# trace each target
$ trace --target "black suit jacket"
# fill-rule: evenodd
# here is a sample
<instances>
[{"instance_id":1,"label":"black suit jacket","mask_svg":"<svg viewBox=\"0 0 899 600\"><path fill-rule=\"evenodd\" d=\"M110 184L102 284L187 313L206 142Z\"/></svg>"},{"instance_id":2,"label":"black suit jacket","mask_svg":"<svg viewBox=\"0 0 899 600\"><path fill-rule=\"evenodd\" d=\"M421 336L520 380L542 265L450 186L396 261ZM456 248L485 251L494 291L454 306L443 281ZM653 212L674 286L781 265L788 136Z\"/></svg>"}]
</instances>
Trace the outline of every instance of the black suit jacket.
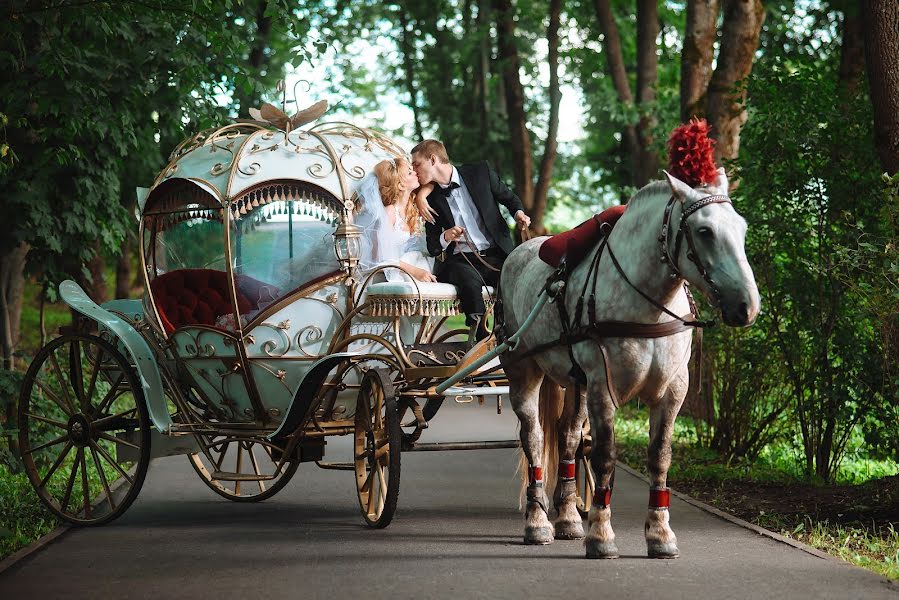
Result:
<instances>
[{"instance_id":1,"label":"black suit jacket","mask_svg":"<svg viewBox=\"0 0 899 600\"><path fill-rule=\"evenodd\" d=\"M500 204L506 207L513 216L519 210L524 210L521 201L499 178L486 160L481 162L462 165L456 167L462 180L465 184L484 223L492 243L507 256L513 250L514 244L506 221L499 209ZM426 236L428 250L433 257L444 252L440 239L443 231L457 225L446 197L439 185L435 184L435 189L428 197L429 205L437 211L434 224L426 223ZM455 241L446 248L447 255L451 255L455 248Z\"/></svg>"}]
</instances>

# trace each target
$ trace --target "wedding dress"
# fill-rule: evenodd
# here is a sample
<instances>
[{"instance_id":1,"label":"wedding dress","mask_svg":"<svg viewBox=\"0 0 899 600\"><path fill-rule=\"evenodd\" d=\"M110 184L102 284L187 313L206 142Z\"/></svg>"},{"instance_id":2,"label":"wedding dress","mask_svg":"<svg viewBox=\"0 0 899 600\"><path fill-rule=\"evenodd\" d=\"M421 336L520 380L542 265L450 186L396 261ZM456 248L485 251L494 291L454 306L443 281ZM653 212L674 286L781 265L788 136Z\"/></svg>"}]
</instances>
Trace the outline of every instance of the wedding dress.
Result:
<instances>
[{"instance_id":1,"label":"wedding dress","mask_svg":"<svg viewBox=\"0 0 899 600\"><path fill-rule=\"evenodd\" d=\"M357 194L360 200L358 211L354 216L354 223L362 228L361 248L359 268L363 276L377 268L389 265L399 266L400 262L432 271L434 259L428 256L425 237L422 231L411 232L403 228L405 221L396 205L385 207L380 195L378 181L374 173L369 173L362 181ZM387 269L382 271L387 281L394 282L411 281L411 277L399 269ZM393 224L388 216L388 211L392 211Z\"/></svg>"}]
</instances>

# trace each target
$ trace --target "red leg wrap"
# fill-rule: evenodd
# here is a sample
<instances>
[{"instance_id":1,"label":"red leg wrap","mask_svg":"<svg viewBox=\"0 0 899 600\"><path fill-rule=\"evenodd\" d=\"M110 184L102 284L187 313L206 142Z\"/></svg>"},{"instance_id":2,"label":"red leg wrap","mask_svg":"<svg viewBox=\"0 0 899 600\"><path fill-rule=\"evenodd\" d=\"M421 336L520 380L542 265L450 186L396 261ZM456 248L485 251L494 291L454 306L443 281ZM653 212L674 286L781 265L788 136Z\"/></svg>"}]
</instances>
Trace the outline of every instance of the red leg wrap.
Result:
<instances>
[{"instance_id":1,"label":"red leg wrap","mask_svg":"<svg viewBox=\"0 0 899 600\"><path fill-rule=\"evenodd\" d=\"M575 468L576 466L574 461L561 461L559 464L559 474L562 479L575 479Z\"/></svg>"},{"instance_id":2,"label":"red leg wrap","mask_svg":"<svg viewBox=\"0 0 899 600\"><path fill-rule=\"evenodd\" d=\"M593 500L593 505L600 508L605 508L610 505L611 495L611 488L607 487L602 488L596 488L594 493Z\"/></svg>"},{"instance_id":3,"label":"red leg wrap","mask_svg":"<svg viewBox=\"0 0 899 600\"><path fill-rule=\"evenodd\" d=\"M660 509L664 508L667 509L670 505L670 492L669 488L650 488L649 503L648 507L651 509Z\"/></svg>"},{"instance_id":4,"label":"red leg wrap","mask_svg":"<svg viewBox=\"0 0 899 600\"><path fill-rule=\"evenodd\" d=\"M542 467L538 466L531 466L528 468L529 482L532 485L537 482L542 482L543 478L543 474Z\"/></svg>"}]
</instances>

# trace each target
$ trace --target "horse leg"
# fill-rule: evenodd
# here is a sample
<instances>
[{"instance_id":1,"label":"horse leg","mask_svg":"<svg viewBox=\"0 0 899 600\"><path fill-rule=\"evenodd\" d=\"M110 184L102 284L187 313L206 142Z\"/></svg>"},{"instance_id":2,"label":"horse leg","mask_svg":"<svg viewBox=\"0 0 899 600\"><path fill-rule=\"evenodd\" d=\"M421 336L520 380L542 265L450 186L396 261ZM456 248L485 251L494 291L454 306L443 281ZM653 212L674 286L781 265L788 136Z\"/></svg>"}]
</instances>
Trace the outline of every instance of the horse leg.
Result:
<instances>
[{"instance_id":1,"label":"horse leg","mask_svg":"<svg viewBox=\"0 0 899 600\"><path fill-rule=\"evenodd\" d=\"M554 524L556 539L581 539L585 537L582 519L576 505L577 491L575 476L576 462L576 452L581 440L584 420L586 419L586 404L579 386L571 386L566 391L566 395L558 425L558 435L559 461L558 478L554 495L554 503L558 516Z\"/></svg>"},{"instance_id":2,"label":"horse leg","mask_svg":"<svg viewBox=\"0 0 899 600\"><path fill-rule=\"evenodd\" d=\"M591 458L591 465L595 478L596 487L591 508L588 517L589 530L585 542L586 558L617 558L619 554L615 541L615 536L611 526L611 512L610 507L611 489L617 453L614 436L614 420L615 408L603 381L589 387L590 399L588 406L593 440Z\"/></svg>"},{"instance_id":3,"label":"horse leg","mask_svg":"<svg viewBox=\"0 0 899 600\"><path fill-rule=\"evenodd\" d=\"M674 422L685 396L688 385L686 375L675 379L666 391L660 402L650 408L650 440L647 463L650 481L649 507L645 524L645 536L648 556L652 558L675 558L679 556L676 537L669 525L669 490L666 486L668 472L671 462L671 444Z\"/></svg>"},{"instance_id":4,"label":"horse leg","mask_svg":"<svg viewBox=\"0 0 899 600\"><path fill-rule=\"evenodd\" d=\"M543 478L543 432L540 426L539 415L539 390L544 376L533 360L522 360L513 365L503 365L510 384L510 403L520 422L520 436L522 449L528 462L529 483L527 489L527 502L525 511L526 523L524 539L525 544L551 544L554 538L553 526L548 517Z\"/></svg>"}]
</instances>

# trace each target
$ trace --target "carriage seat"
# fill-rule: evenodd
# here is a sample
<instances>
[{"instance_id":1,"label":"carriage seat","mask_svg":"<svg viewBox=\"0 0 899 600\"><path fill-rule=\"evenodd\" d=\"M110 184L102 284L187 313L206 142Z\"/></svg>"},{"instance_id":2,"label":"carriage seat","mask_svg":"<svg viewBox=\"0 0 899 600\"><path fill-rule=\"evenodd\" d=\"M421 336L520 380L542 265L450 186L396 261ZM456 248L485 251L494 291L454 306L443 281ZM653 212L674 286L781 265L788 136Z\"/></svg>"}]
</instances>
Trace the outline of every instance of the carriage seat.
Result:
<instances>
[{"instance_id":1,"label":"carriage seat","mask_svg":"<svg viewBox=\"0 0 899 600\"><path fill-rule=\"evenodd\" d=\"M568 267L572 268L579 264L587 255L592 247L598 242L602 235L600 229L602 224L608 223L613 227L624 212L627 205L618 205L607 209L584 222L569 231L552 236L543 242L539 250L539 258L552 267L558 267L564 257Z\"/></svg>"},{"instance_id":2,"label":"carriage seat","mask_svg":"<svg viewBox=\"0 0 899 600\"><path fill-rule=\"evenodd\" d=\"M154 300L163 325L167 333L171 333L177 329L189 325L217 326L217 321L223 316L230 316L232 312L227 274L222 271L210 269L180 269L159 275L151 283ZM276 299L278 295L277 288L245 275L235 275L237 303L239 311L242 316L262 309Z\"/></svg>"},{"instance_id":3,"label":"carriage seat","mask_svg":"<svg viewBox=\"0 0 899 600\"><path fill-rule=\"evenodd\" d=\"M366 301L371 304L370 315L375 316L448 316L461 314L456 287L450 284L435 282L417 282L402 281L398 282L384 282L371 284L366 287ZM485 303L492 306L494 291L493 287L482 287Z\"/></svg>"}]
</instances>

